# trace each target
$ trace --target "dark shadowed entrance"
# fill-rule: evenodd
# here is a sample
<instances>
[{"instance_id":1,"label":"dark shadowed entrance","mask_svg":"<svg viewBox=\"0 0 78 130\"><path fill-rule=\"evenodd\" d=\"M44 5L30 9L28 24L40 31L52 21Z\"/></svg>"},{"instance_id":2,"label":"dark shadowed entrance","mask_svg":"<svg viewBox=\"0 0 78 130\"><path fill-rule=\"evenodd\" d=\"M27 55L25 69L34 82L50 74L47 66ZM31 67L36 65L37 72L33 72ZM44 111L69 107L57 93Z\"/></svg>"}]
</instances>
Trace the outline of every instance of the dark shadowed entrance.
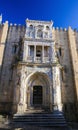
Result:
<instances>
[{"instance_id":1,"label":"dark shadowed entrance","mask_svg":"<svg viewBox=\"0 0 78 130\"><path fill-rule=\"evenodd\" d=\"M43 101L42 96L43 98L42 86L33 86L33 105L42 105L42 99Z\"/></svg>"}]
</instances>

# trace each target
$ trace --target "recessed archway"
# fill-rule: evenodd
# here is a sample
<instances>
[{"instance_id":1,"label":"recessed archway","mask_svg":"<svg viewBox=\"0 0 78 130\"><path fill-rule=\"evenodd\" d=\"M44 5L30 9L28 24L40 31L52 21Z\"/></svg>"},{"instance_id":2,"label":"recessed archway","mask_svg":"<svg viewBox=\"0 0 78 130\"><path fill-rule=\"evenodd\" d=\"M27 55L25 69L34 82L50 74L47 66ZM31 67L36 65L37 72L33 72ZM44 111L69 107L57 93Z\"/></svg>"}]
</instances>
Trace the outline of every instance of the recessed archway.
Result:
<instances>
[{"instance_id":1,"label":"recessed archway","mask_svg":"<svg viewBox=\"0 0 78 130\"><path fill-rule=\"evenodd\" d=\"M51 82L47 74L46 74L42 72L36 72L31 74L27 77L26 84L26 99L27 107L29 108L30 107L34 107L35 105L39 105L39 107L42 106L44 108L50 108L51 100L52 100L51 97L52 99L51 92L52 94L52 89ZM36 93L34 91L35 89Z\"/></svg>"}]
</instances>

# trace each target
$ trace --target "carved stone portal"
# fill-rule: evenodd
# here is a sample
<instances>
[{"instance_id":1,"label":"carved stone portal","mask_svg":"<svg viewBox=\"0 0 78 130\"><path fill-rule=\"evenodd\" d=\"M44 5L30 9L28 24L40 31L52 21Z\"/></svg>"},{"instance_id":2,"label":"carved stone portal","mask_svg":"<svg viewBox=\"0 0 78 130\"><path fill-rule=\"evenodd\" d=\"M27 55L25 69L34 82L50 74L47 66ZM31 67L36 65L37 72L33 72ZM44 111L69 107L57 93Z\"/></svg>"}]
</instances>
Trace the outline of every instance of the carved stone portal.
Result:
<instances>
[{"instance_id":1,"label":"carved stone portal","mask_svg":"<svg viewBox=\"0 0 78 130\"><path fill-rule=\"evenodd\" d=\"M23 102L19 102L18 108L18 112L24 112L31 107L40 107L46 109L44 108L49 108L49 110L51 105L52 107L52 101L51 97L52 99L51 91L52 93L52 88L50 79L49 79L48 75L42 72L37 72L30 74L26 79L26 84L23 83L21 88L20 86L20 100L18 100ZM22 97L21 95L23 95L23 99Z\"/></svg>"}]
</instances>

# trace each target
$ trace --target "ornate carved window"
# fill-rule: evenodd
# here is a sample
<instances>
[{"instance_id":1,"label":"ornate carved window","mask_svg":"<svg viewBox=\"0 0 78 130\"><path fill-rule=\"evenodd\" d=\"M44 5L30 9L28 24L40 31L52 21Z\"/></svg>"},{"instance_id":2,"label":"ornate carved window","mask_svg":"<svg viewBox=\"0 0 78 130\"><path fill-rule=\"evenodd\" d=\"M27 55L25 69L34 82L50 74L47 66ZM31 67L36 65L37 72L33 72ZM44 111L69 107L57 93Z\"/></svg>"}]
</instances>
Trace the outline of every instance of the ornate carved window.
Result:
<instances>
[{"instance_id":1,"label":"ornate carved window","mask_svg":"<svg viewBox=\"0 0 78 130\"><path fill-rule=\"evenodd\" d=\"M30 25L30 29L32 30L33 29L33 25Z\"/></svg>"},{"instance_id":2,"label":"ornate carved window","mask_svg":"<svg viewBox=\"0 0 78 130\"><path fill-rule=\"evenodd\" d=\"M46 26L46 29L49 30L49 26Z\"/></svg>"},{"instance_id":3,"label":"ornate carved window","mask_svg":"<svg viewBox=\"0 0 78 130\"><path fill-rule=\"evenodd\" d=\"M37 46L36 49L36 57L41 57L42 53L42 47L41 46Z\"/></svg>"},{"instance_id":4,"label":"ornate carved window","mask_svg":"<svg viewBox=\"0 0 78 130\"><path fill-rule=\"evenodd\" d=\"M43 33L42 30L39 29L37 32L37 37L42 38L43 37Z\"/></svg>"},{"instance_id":5,"label":"ornate carved window","mask_svg":"<svg viewBox=\"0 0 78 130\"><path fill-rule=\"evenodd\" d=\"M44 38L48 38L48 32L45 32L44 34Z\"/></svg>"}]
</instances>

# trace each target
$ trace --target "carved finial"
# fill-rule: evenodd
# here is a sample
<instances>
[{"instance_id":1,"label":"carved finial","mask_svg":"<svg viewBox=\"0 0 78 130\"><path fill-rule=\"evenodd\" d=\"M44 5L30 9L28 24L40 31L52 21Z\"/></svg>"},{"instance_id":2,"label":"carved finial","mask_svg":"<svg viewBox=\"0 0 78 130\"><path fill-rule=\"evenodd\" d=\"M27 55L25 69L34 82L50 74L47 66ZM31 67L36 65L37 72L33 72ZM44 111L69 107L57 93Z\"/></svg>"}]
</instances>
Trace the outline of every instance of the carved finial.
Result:
<instances>
[{"instance_id":1,"label":"carved finial","mask_svg":"<svg viewBox=\"0 0 78 130\"><path fill-rule=\"evenodd\" d=\"M62 26L61 28L60 26L60 30L63 30Z\"/></svg>"},{"instance_id":2,"label":"carved finial","mask_svg":"<svg viewBox=\"0 0 78 130\"><path fill-rule=\"evenodd\" d=\"M55 27L51 28L54 30L55 30Z\"/></svg>"},{"instance_id":3,"label":"carved finial","mask_svg":"<svg viewBox=\"0 0 78 130\"><path fill-rule=\"evenodd\" d=\"M59 30L58 26L57 28L56 26L56 30Z\"/></svg>"},{"instance_id":4,"label":"carved finial","mask_svg":"<svg viewBox=\"0 0 78 130\"><path fill-rule=\"evenodd\" d=\"M64 31L67 31L66 27L65 29L64 27Z\"/></svg>"},{"instance_id":5,"label":"carved finial","mask_svg":"<svg viewBox=\"0 0 78 130\"><path fill-rule=\"evenodd\" d=\"M28 18L25 20L30 20Z\"/></svg>"},{"instance_id":6,"label":"carved finial","mask_svg":"<svg viewBox=\"0 0 78 130\"><path fill-rule=\"evenodd\" d=\"M14 24L10 23L10 27L11 26Z\"/></svg>"},{"instance_id":7,"label":"carved finial","mask_svg":"<svg viewBox=\"0 0 78 130\"><path fill-rule=\"evenodd\" d=\"M15 22L14 26L18 25L16 24Z\"/></svg>"},{"instance_id":8,"label":"carved finial","mask_svg":"<svg viewBox=\"0 0 78 130\"><path fill-rule=\"evenodd\" d=\"M2 22L2 13L0 16L0 25Z\"/></svg>"}]
</instances>

